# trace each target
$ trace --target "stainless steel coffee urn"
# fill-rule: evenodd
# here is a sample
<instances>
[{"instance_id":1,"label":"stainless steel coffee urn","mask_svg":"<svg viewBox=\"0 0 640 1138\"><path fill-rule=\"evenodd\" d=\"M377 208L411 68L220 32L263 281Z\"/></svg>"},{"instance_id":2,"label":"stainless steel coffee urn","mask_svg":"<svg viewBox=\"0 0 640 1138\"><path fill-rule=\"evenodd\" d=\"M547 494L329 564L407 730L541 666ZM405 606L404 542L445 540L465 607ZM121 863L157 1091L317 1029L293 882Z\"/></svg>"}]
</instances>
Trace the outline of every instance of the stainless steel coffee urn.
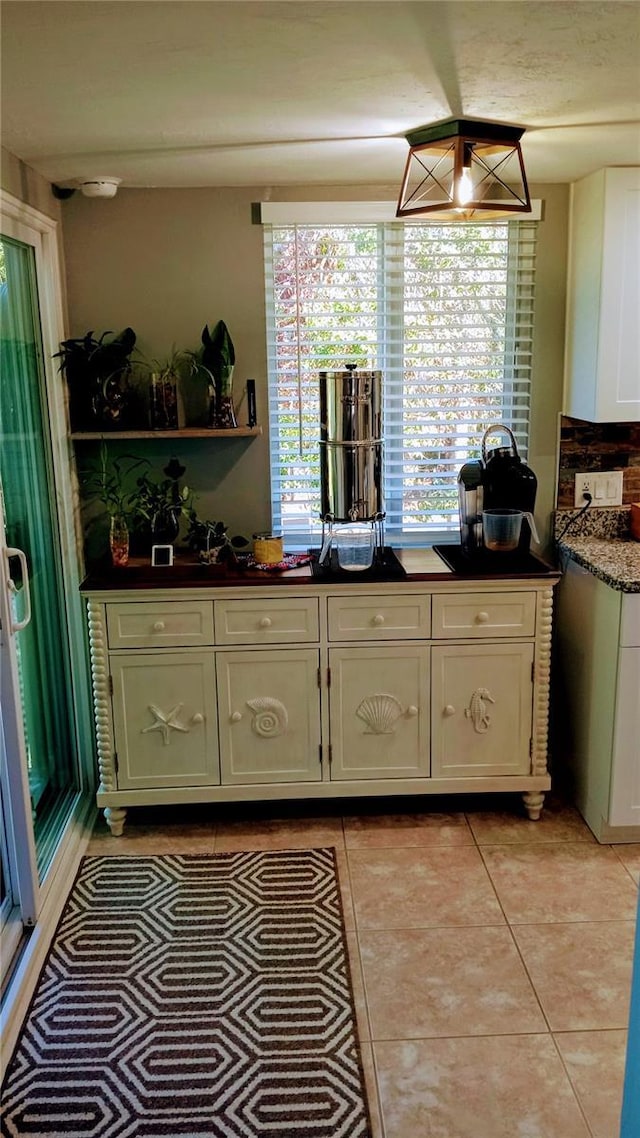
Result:
<instances>
[{"instance_id":1,"label":"stainless steel coffee urn","mask_svg":"<svg viewBox=\"0 0 640 1138\"><path fill-rule=\"evenodd\" d=\"M331 534L335 523L369 522L378 530L377 545L383 549L382 525L384 517L382 479L383 440L382 435L382 372L373 370L356 370L356 364L348 364L343 371L323 371L319 373L320 387L320 423L321 515L323 523L323 545L320 561L324 560L331 543Z\"/></svg>"}]
</instances>

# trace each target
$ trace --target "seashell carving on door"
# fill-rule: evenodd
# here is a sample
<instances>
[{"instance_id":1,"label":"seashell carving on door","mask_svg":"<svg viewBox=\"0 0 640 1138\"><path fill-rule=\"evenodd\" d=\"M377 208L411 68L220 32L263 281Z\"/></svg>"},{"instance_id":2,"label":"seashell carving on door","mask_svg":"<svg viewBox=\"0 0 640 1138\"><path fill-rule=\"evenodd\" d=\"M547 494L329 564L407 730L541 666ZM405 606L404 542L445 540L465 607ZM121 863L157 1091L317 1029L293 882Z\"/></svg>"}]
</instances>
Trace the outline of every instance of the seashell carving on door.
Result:
<instances>
[{"instance_id":1,"label":"seashell carving on door","mask_svg":"<svg viewBox=\"0 0 640 1138\"><path fill-rule=\"evenodd\" d=\"M357 707L355 713L366 725L365 734L393 734L397 720L405 715L412 716L417 715L418 709L412 705L405 710L395 696L387 693L376 693L364 698Z\"/></svg>"}]
</instances>

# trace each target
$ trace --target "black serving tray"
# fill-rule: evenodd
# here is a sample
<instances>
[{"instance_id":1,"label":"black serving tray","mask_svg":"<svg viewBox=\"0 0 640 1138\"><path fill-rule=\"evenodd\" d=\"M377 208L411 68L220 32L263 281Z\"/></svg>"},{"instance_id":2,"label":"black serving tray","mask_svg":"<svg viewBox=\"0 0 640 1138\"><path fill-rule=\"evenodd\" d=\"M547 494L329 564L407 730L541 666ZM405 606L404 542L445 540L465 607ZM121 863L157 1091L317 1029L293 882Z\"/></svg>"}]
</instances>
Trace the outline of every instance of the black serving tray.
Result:
<instances>
[{"instance_id":1,"label":"black serving tray","mask_svg":"<svg viewBox=\"0 0 640 1138\"><path fill-rule=\"evenodd\" d=\"M557 573L556 569L531 553L518 550L506 553L496 553L484 550L469 557L459 544L433 545L434 550L454 573L482 576L545 576Z\"/></svg>"},{"instance_id":2,"label":"black serving tray","mask_svg":"<svg viewBox=\"0 0 640 1138\"><path fill-rule=\"evenodd\" d=\"M391 547L384 547L384 550L377 550L371 567L364 570L346 570L339 567L336 548L331 550L330 557L324 564L320 565L318 561L320 549L312 549L308 551L312 556L312 575L314 580L323 581L340 581L352 583L371 581L388 581L406 578L406 571Z\"/></svg>"}]
</instances>

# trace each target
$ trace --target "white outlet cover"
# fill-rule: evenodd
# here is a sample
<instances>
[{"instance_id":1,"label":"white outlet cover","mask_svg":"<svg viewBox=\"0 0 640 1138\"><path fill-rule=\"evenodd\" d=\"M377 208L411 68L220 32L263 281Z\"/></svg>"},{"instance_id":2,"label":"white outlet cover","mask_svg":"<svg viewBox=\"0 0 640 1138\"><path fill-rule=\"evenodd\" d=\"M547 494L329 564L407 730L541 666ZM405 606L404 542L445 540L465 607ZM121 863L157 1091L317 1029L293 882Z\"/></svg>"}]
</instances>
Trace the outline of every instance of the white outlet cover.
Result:
<instances>
[{"instance_id":1,"label":"white outlet cover","mask_svg":"<svg viewBox=\"0 0 640 1138\"><path fill-rule=\"evenodd\" d=\"M591 496L591 507L617 506L622 504L623 480L623 470L616 471L580 472L575 475L574 492L574 505L577 509L585 504L584 493L588 492Z\"/></svg>"}]
</instances>

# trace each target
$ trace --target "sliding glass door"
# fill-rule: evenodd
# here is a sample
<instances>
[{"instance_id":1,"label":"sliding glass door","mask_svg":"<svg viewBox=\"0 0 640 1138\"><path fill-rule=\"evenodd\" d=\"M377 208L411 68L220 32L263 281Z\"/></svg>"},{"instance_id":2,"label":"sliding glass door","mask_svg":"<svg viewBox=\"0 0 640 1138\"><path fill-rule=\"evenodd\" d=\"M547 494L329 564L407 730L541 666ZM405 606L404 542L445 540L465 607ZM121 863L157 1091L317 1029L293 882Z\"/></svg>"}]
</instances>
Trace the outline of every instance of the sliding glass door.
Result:
<instances>
[{"instance_id":1,"label":"sliding glass door","mask_svg":"<svg viewBox=\"0 0 640 1138\"><path fill-rule=\"evenodd\" d=\"M37 975L38 954L54 927L65 892L87 838L87 819L91 817L94 760L85 625L78 588L79 576L64 390L52 357L64 335L59 274L57 223L0 189L0 886L0 955L3 979L20 944L25 949L0 1004L0 1019L9 1036L19 1028L18 988ZM35 929L35 935L25 938L24 929Z\"/></svg>"},{"instance_id":2,"label":"sliding glass door","mask_svg":"<svg viewBox=\"0 0 640 1138\"><path fill-rule=\"evenodd\" d=\"M21 724L22 761L26 766L39 872L42 877L79 787L75 748L70 661L55 492L37 300L34 249L3 236L0 246L0 267L4 262L4 279L0 284L0 437L0 482L4 511L4 533L0 535L0 548L4 547L5 588L10 590L13 634L8 628L5 649L12 649Z\"/></svg>"}]
</instances>

